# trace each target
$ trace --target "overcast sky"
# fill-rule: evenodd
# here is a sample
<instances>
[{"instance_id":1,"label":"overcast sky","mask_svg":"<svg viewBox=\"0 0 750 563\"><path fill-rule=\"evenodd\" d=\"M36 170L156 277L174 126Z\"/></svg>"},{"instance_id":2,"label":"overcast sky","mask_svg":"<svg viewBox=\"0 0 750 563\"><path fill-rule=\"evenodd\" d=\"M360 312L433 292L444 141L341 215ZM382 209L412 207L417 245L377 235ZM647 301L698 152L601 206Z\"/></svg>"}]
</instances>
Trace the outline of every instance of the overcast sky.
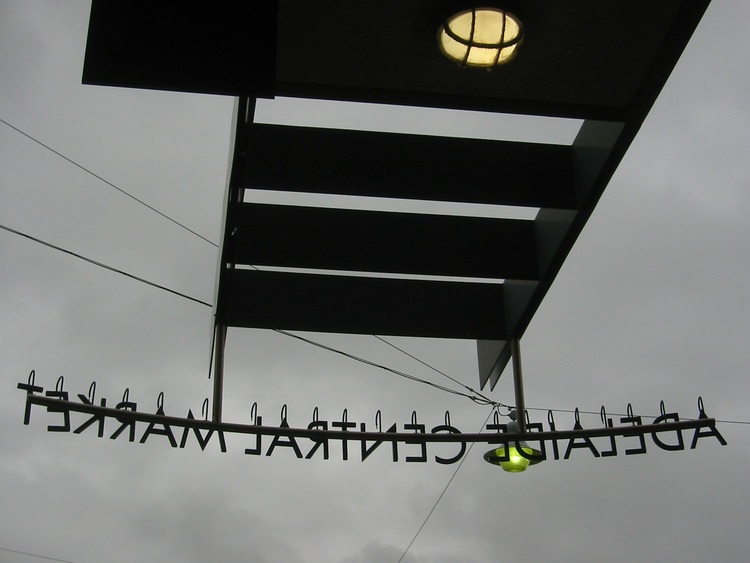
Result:
<instances>
[{"instance_id":1,"label":"overcast sky","mask_svg":"<svg viewBox=\"0 0 750 563\"><path fill-rule=\"evenodd\" d=\"M120 400L126 387L142 411L154 412L161 391L167 415L197 414L209 394L211 310L0 229L0 559L4 563L41 561L23 552L79 563L134 561L215 561L373 563L398 561L458 467L433 463L392 463L382 449L362 463L357 450L343 462L340 445L331 445L331 459L298 460L287 447L269 456L242 455L248 438L227 436L228 453L215 446L171 449L164 437L154 436L144 445L97 437L91 429L80 435L46 432L60 417L35 408L29 426L23 426L24 396L15 386L36 369L36 383L50 390L61 375L69 392L86 394L92 380L111 406ZM623 412L629 402L637 414L658 415L660 402L685 417L697 416L697 397L702 395L708 415L721 420L750 421L748 358L750 262L750 158L750 69L746 39L750 3L740 0L714 1L523 338L523 358L528 408ZM694 450L594 459L586 450L512 476L482 461L483 444L472 450L403 561L411 563L509 561L722 561L745 561L750 550L749 425L719 424L728 446L703 438ZM80 84L89 8L87 0L0 0L0 118L211 240L218 241L233 105L231 98L86 86ZM213 300L217 249L0 122L0 224L205 301ZM453 424L465 432L478 432L489 413L488 409L271 332L234 329L228 339L225 420L248 423L253 402L267 424L277 424L284 403L292 426L307 426L316 406L322 419L337 420L346 407L350 421L372 423L381 408L385 425L409 423L413 409L428 427L441 424L448 409ZM320 107L277 100L259 105L262 120L346 127L405 127L412 131L568 141L570 124L526 124L521 136L516 123L440 112L409 117L380 108ZM420 358L472 386L478 384L474 343L392 339ZM443 384L439 376L371 337L315 335L322 342ZM509 372L490 397L513 403ZM557 428L573 428L573 415L556 411ZM599 416L581 416L584 427L600 426ZM530 410L533 421L546 421L546 410ZM85 419L73 413L74 427Z\"/></svg>"}]
</instances>

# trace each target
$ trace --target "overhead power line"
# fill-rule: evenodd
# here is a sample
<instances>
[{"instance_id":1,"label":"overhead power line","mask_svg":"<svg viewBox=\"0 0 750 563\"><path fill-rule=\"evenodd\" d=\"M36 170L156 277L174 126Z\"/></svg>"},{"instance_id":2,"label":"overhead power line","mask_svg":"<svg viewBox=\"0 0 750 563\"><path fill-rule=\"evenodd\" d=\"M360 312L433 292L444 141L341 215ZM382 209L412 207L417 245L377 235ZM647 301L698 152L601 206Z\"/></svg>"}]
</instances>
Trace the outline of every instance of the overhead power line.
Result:
<instances>
[{"instance_id":1,"label":"overhead power line","mask_svg":"<svg viewBox=\"0 0 750 563\"><path fill-rule=\"evenodd\" d=\"M417 377L388 367L315 341L280 329L274 330L283 335L300 340L315 346L344 356L354 360L389 372L414 381L425 384L446 392L468 398L478 404L507 406L492 401L486 397L478 394L466 386L475 395L470 395ZM209 303L134 275L63 248L4 225L0 224L0 228L6 231L28 239L45 246L72 256L102 268L125 276L135 280L205 306L212 307ZM418 361L440 373L437 369L419 360ZM457 381L446 374L442 374L452 380ZM403 353L409 355L405 351L398 349Z\"/></svg>"},{"instance_id":2,"label":"overhead power line","mask_svg":"<svg viewBox=\"0 0 750 563\"><path fill-rule=\"evenodd\" d=\"M461 382L410 353L379 336L372 335L377 339L434 371L461 385L468 390L478 395L489 404L510 408L508 405L491 400L475 391ZM595 415L600 416L602 411L591 411L576 409L549 408L531 407L526 406L526 411L544 411L556 413L583 414ZM717 423L727 424L750 425L750 421L730 420L725 420L715 419ZM617 416L624 417L631 415L624 413L606 413L610 416ZM658 415L640 415L646 418L657 418Z\"/></svg>"},{"instance_id":3,"label":"overhead power line","mask_svg":"<svg viewBox=\"0 0 750 563\"><path fill-rule=\"evenodd\" d=\"M380 364L321 343L280 329L272 329L277 333L296 339L367 365L381 369L410 380L431 386L437 389L448 393L465 397L480 405L491 405L495 407L511 408L509 405L492 400L408 352L377 335L372 336L411 358L462 386L472 394L464 393ZM4 225L0 224L0 229L15 234L105 269L125 276L134 280L211 308L212 304L139 277L47 242ZM570 409L526 407L526 410L547 411L562 413L575 413L577 410ZM717 422L725 424L750 425L750 421L730 420L717 420ZM600 412L578 410L579 414L588 414L599 415ZM609 413L614 416L627 416L623 414Z\"/></svg>"},{"instance_id":4,"label":"overhead power line","mask_svg":"<svg viewBox=\"0 0 750 563\"><path fill-rule=\"evenodd\" d=\"M395 369L377 363L355 355L296 334L279 329L274 329L275 332L307 343L320 348L346 357L365 364L391 373L416 382L428 385L437 389L448 393L465 397L476 403L484 405L493 405L507 406L495 402L482 396L472 395L434 383Z\"/></svg>"},{"instance_id":5,"label":"overhead power line","mask_svg":"<svg viewBox=\"0 0 750 563\"><path fill-rule=\"evenodd\" d=\"M463 383L457 379L438 369L394 344L377 335L372 335L378 340L382 342L430 369L443 376L466 389L471 393L479 397L486 404L490 404L499 405L507 408L509 406L500 403L496 403L484 395Z\"/></svg>"},{"instance_id":6,"label":"overhead power line","mask_svg":"<svg viewBox=\"0 0 750 563\"><path fill-rule=\"evenodd\" d=\"M0 547L0 551L5 551L10 553L14 553L28 556L50 561L53 561L63 563L74 563L74 562L67 560L39 555L28 552L16 550L5 548Z\"/></svg>"},{"instance_id":7,"label":"overhead power line","mask_svg":"<svg viewBox=\"0 0 750 563\"><path fill-rule=\"evenodd\" d=\"M29 134L1 118L0 122L61 158L92 176L142 205L197 237L218 248L217 244L188 227L182 223L174 219L123 189L70 158L61 153Z\"/></svg>"},{"instance_id":8,"label":"overhead power line","mask_svg":"<svg viewBox=\"0 0 750 563\"><path fill-rule=\"evenodd\" d=\"M71 251L8 227L0 224L0 229L4 230L33 241L53 249L67 254L97 266L122 275L151 286L203 305L212 308L211 304L153 282L147 280L97 261L83 256Z\"/></svg>"},{"instance_id":9,"label":"overhead power line","mask_svg":"<svg viewBox=\"0 0 750 563\"><path fill-rule=\"evenodd\" d=\"M468 458L471 451L476 442L472 442L469 446L465 455L464 455L431 509L423 522L402 554L397 563L400 563L406 555L422 531L453 481L464 462ZM494 408L492 409L488 415L480 429L480 433L484 428L493 412Z\"/></svg>"}]
</instances>

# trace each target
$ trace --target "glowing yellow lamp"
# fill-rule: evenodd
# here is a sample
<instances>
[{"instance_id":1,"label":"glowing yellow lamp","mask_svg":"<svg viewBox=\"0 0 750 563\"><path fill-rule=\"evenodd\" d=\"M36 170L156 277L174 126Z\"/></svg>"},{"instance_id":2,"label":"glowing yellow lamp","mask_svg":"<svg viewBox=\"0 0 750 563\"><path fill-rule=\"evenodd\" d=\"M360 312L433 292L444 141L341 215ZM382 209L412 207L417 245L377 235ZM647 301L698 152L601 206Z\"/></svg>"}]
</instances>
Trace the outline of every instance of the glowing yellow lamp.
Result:
<instances>
[{"instance_id":1,"label":"glowing yellow lamp","mask_svg":"<svg viewBox=\"0 0 750 563\"><path fill-rule=\"evenodd\" d=\"M524 441L516 441L507 444L507 451L505 445L488 451L483 456L486 461L494 465L498 465L504 470L508 472L524 472L529 465L533 465L541 462L544 458L542 452L531 447ZM514 419L507 426L508 433L518 433L518 426ZM524 455L519 450L523 451Z\"/></svg>"},{"instance_id":2,"label":"glowing yellow lamp","mask_svg":"<svg viewBox=\"0 0 750 563\"><path fill-rule=\"evenodd\" d=\"M508 472L523 472L532 462L528 457L537 457L542 454L527 445L520 445L524 453L528 456L524 457L514 445L509 446L507 454L504 446L489 451L484 455L484 459L490 463L498 465L504 470Z\"/></svg>"},{"instance_id":3,"label":"glowing yellow lamp","mask_svg":"<svg viewBox=\"0 0 750 563\"><path fill-rule=\"evenodd\" d=\"M495 66L506 63L513 59L523 38L523 29L520 21L513 15L502 9L486 7L469 9L458 13L448 18L438 31L438 42L441 50L445 56L463 66L477 67L490 69Z\"/></svg>"}]
</instances>

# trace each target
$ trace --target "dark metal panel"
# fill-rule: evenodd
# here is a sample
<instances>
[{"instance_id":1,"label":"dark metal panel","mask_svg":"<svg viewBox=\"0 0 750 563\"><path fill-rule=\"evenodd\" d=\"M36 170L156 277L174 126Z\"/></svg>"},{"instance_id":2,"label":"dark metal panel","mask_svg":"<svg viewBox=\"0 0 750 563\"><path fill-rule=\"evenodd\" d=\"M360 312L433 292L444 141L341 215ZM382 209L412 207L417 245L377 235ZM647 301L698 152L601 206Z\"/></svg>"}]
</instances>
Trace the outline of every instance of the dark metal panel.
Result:
<instances>
[{"instance_id":1,"label":"dark metal panel","mask_svg":"<svg viewBox=\"0 0 750 563\"><path fill-rule=\"evenodd\" d=\"M234 270L231 285L228 312L228 326L258 328L300 330L304 331L470 339L505 339L502 284L446 282L272 272L249 270Z\"/></svg>"},{"instance_id":2,"label":"dark metal panel","mask_svg":"<svg viewBox=\"0 0 750 563\"><path fill-rule=\"evenodd\" d=\"M571 221L557 217L548 210L542 210L537 218L541 281L525 308L518 323L509 329L515 339L521 337L594 209L608 182L636 134L707 6L708 0L697 0L680 12L654 59L629 111L625 122L585 121L572 147L580 209ZM493 388L509 357L507 345L497 350L497 361L489 379ZM487 380L480 372L480 381L483 387ZM506 302L511 310L511 298L506 295Z\"/></svg>"},{"instance_id":3,"label":"dark metal panel","mask_svg":"<svg viewBox=\"0 0 750 563\"><path fill-rule=\"evenodd\" d=\"M678 54L708 4L708 0L569 0L562 2L527 0L510 3L525 25L525 41L514 63L488 72L467 72L440 55L435 39L442 3L431 0L328 0L312 2L264 0L227 0L211 3L200 0L93 0L84 72L84 83L235 95L280 95L577 117L587 119L625 119L635 105L643 105L638 93L643 84L661 87L671 66L650 68L655 56L665 45Z\"/></svg>"},{"instance_id":4,"label":"dark metal panel","mask_svg":"<svg viewBox=\"0 0 750 563\"><path fill-rule=\"evenodd\" d=\"M89 84L233 95L272 96L274 90L277 2L273 0L223 0L219 2L206 2L202 0L93 0L92 4L82 82Z\"/></svg>"},{"instance_id":5,"label":"dark metal panel","mask_svg":"<svg viewBox=\"0 0 750 563\"><path fill-rule=\"evenodd\" d=\"M510 343L505 340L492 341L486 340L477 340L477 352L478 368L480 383L480 389L483 389L488 381L491 381L491 389L494 388L494 384L499 378L510 358Z\"/></svg>"},{"instance_id":6,"label":"dark metal panel","mask_svg":"<svg viewBox=\"0 0 750 563\"><path fill-rule=\"evenodd\" d=\"M627 128L621 123L592 121L585 121L572 146L576 184L580 205L579 212L562 210L542 209L535 218L536 238L541 282L530 288L513 283L507 285L505 295L507 327L512 338L520 338L523 334L544 297L604 190L608 181L623 155L635 132L635 127ZM491 365L493 369L480 372L480 384L482 388L490 381L490 389L494 388L511 356L508 342L491 350L485 346L485 352L489 357L493 352L496 359L488 358L484 360L484 366Z\"/></svg>"},{"instance_id":7,"label":"dark metal panel","mask_svg":"<svg viewBox=\"0 0 750 563\"><path fill-rule=\"evenodd\" d=\"M533 221L338 209L256 204L243 204L239 212L235 241L235 262L240 264L317 269L489 278L538 279Z\"/></svg>"},{"instance_id":8,"label":"dark metal panel","mask_svg":"<svg viewBox=\"0 0 750 563\"><path fill-rule=\"evenodd\" d=\"M296 0L280 0L277 95L353 100L423 106L451 107L578 117L585 119L623 119L636 99L656 54L669 39L669 29L684 26L689 34L709 1L703 0L568 0L559 3L546 0L504 1L504 6L519 16L525 27L525 40L513 62L486 72L460 68L440 54L435 39L444 3L431 0L331 0L301 3ZM666 73L653 78L663 82Z\"/></svg>"},{"instance_id":9,"label":"dark metal panel","mask_svg":"<svg viewBox=\"0 0 750 563\"><path fill-rule=\"evenodd\" d=\"M249 156L250 186L263 189L342 194L397 198L572 209L576 207L571 151L567 146L345 130L325 129L255 124L252 128L253 149Z\"/></svg>"}]
</instances>

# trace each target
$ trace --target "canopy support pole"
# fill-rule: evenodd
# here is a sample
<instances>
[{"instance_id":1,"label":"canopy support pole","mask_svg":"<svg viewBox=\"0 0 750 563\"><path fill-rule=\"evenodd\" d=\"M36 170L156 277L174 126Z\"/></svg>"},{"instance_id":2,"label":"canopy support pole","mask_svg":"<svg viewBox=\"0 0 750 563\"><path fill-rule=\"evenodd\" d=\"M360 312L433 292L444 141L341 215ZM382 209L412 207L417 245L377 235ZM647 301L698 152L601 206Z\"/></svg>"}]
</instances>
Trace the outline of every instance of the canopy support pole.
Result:
<instances>
[{"instance_id":1,"label":"canopy support pole","mask_svg":"<svg viewBox=\"0 0 750 563\"><path fill-rule=\"evenodd\" d=\"M517 418L518 432L522 434L526 432L526 415L521 362L520 341L517 337L510 340L515 396L515 403Z\"/></svg>"}]
</instances>

